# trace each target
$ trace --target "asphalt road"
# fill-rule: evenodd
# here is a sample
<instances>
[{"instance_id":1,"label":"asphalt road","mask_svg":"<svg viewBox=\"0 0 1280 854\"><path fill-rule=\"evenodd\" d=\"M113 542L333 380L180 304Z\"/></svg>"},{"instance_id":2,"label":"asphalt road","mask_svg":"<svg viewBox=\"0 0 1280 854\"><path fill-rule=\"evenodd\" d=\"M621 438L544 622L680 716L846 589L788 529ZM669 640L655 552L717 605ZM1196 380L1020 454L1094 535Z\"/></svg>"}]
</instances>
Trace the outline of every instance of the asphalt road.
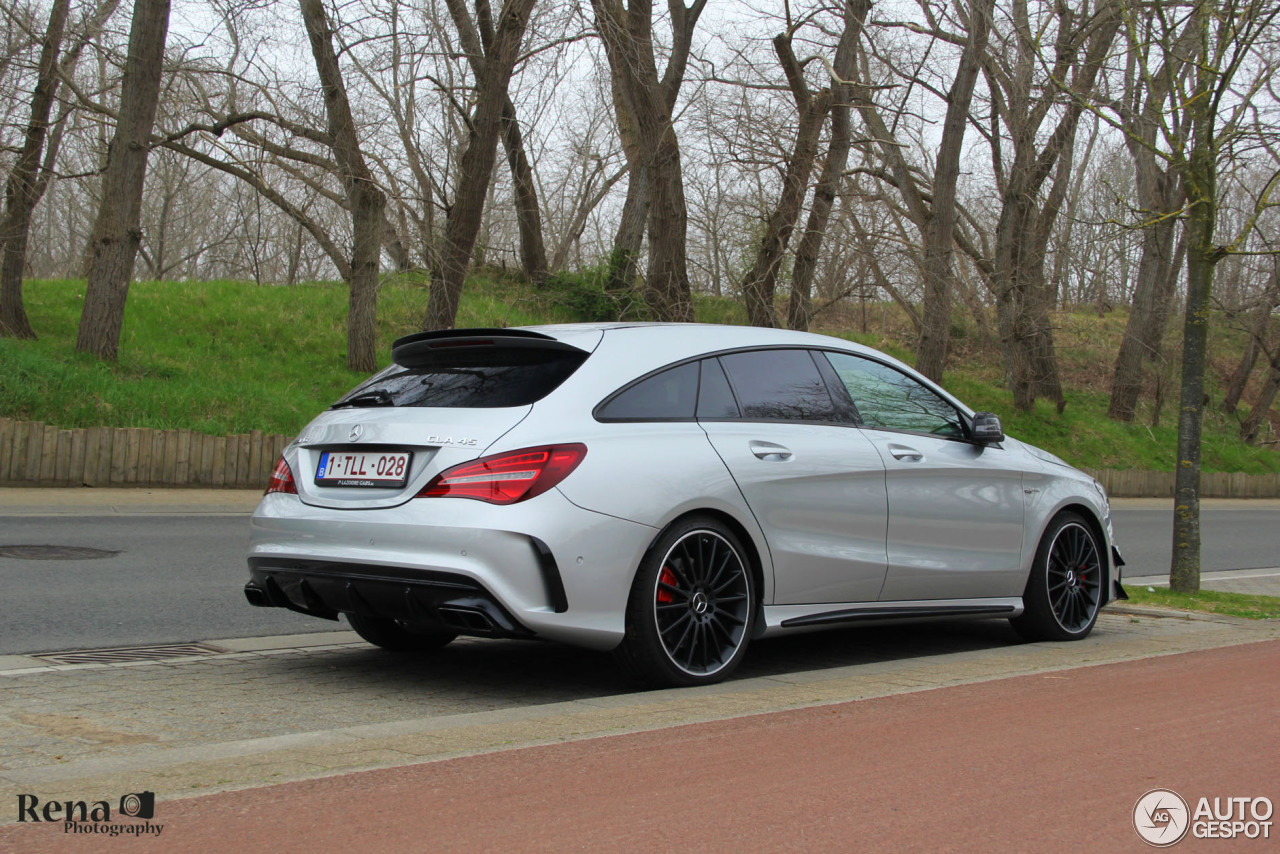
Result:
<instances>
[{"instance_id":1,"label":"asphalt road","mask_svg":"<svg viewBox=\"0 0 1280 854\"><path fill-rule=\"evenodd\" d=\"M1280 505L1274 502L1251 503L1235 501L1218 505L1206 505L1202 511L1202 572L1280 567ZM1117 542L1126 561L1123 574L1130 577L1168 574L1172 550L1172 502L1144 501L1113 506L1113 525Z\"/></svg>"},{"instance_id":2,"label":"asphalt road","mask_svg":"<svg viewBox=\"0 0 1280 854\"><path fill-rule=\"evenodd\" d=\"M246 603L241 590L247 577L244 559L248 526L244 515L122 516L62 516L0 516L0 545L50 545L84 547L118 552L113 557L85 560L30 560L0 557L0 581L7 600L0 626L0 654L10 654L338 630L347 626L274 609L253 608ZM1279 507L1273 502L1255 505L1233 502L1204 508L1203 567L1206 571L1280 566ZM1116 535L1128 564L1124 572L1131 577L1167 573L1171 548L1171 508L1140 505L1115 508Z\"/></svg>"},{"instance_id":3,"label":"asphalt road","mask_svg":"<svg viewBox=\"0 0 1280 854\"><path fill-rule=\"evenodd\" d=\"M0 625L0 654L108 647L347 629L346 625L307 617L280 609L253 608L241 592L248 577L244 556L248 535L247 516L184 516L0 517L0 545L51 545L83 547L118 552L112 557L76 560L27 560L0 557L0 581L6 602Z\"/></svg>"}]
</instances>

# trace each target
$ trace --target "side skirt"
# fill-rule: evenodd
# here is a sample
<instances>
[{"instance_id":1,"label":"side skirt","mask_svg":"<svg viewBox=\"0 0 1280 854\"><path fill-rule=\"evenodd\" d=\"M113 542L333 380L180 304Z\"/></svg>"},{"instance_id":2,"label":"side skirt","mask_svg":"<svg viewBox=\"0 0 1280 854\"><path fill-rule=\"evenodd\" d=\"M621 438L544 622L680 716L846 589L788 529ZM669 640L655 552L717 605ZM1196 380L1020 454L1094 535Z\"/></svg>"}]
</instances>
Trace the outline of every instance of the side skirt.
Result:
<instances>
[{"instance_id":1,"label":"side skirt","mask_svg":"<svg viewBox=\"0 0 1280 854\"><path fill-rule=\"evenodd\" d=\"M824 603L809 605L764 606L765 636L845 625L907 622L925 619L1015 617L1023 612L1023 604L1020 596L996 599L928 600L886 603Z\"/></svg>"}]
</instances>

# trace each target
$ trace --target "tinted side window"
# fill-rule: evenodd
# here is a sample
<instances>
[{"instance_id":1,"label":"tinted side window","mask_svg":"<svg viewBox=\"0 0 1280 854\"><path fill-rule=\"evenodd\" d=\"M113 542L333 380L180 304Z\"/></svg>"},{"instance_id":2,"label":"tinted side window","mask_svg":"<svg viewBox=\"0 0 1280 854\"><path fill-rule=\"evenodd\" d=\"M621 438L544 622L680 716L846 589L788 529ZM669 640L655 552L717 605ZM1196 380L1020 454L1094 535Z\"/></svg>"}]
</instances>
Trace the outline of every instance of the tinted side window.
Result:
<instances>
[{"instance_id":1,"label":"tinted side window","mask_svg":"<svg viewBox=\"0 0 1280 854\"><path fill-rule=\"evenodd\" d=\"M764 350L725 355L720 358L741 406L743 419L758 420L840 421L838 414L821 376L809 352L805 350Z\"/></svg>"},{"instance_id":2,"label":"tinted side window","mask_svg":"<svg viewBox=\"0 0 1280 854\"><path fill-rule=\"evenodd\" d=\"M697 414L698 419L736 419L740 417L739 408L719 360L714 357L702 361L701 378Z\"/></svg>"},{"instance_id":3,"label":"tinted side window","mask_svg":"<svg viewBox=\"0 0 1280 854\"><path fill-rule=\"evenodd\" d=\"M952 405L912 378L890 367L874 361L845 354L827 352L827 357L851 396L864 426L931 434L952 438L964 438L965 434L959 413Z\"/></svg>"},{"instance_id":4,"label":"tinted side window","mask_svg":"<svg viewBox=\"0 0 1280 854\"><path fill-rule=\"evenodd\" d=\"M602 407L598 413L599 420L690 420L694 418L698 394L699 366L695 361L656 374L637 383L616 396Z\"/></svg>"}]
</instances>

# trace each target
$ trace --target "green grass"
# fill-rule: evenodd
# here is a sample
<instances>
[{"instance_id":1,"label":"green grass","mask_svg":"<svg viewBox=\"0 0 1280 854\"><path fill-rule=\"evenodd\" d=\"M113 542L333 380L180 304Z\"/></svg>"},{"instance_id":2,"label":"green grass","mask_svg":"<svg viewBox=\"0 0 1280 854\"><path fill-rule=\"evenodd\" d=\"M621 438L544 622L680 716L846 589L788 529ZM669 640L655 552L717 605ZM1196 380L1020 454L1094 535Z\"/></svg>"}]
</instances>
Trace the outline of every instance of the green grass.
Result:
<instances>
[{"instance_id":1,"label":"green grass","mask_svg":"<svg viewBox=\"0 0 1280 854\"><path fill-rule=\"evenodd\" d=\"M1280 619L1280 597L1242 594L1203 590L1195 594L1176 593L1165 588L1150 589L1143 587L1126 587L1130 604L1160 607L1256 619Z\"/></svg>"},{"instance_id":2,"label":"green grass","mask_svg":"<svg viewBox=\"0 0 1280 854\"><path fill-rule=\"evenodd\" d=\"M26 282L26 308L39 339L33 342L0 338L0 417L47 422L64 428L97 426L183 428L218 435L256 430L292 434L365 376L346 370L346 288L321 282L288 288L219 281L202 283L142 282L131 286L117 364L73 352L84 290L83 280ZM534 294L515 294L505 282L497 281L471 291L460 308L459 325L518 325L555 319L571 320ZM391 341L419 328L426 309L427 290L410 282L392 282L380 292L378 332L379 366L389 363Z\"/></svg>"},{"instance_id":3,"label":"green grass","mask_svg":"<svg viewBox=\"0 0 1280 854\"><path fill-rule=\"evenodd\" d=\"M42 421L64 427L119 426L191 429L215 435L260 430L291 434L364 377L345 369L346 289L340 285L319 282L290 288L221 281L201 283L143 282L131 287L117 365L72 352L85 288L82 280L26 282L26 306L40 340L31 342L0 338L0 417ZM1167 404L1163 426L1121 425L1106 418L1106 381L1124 317L1082 312L1060 316L1057 335L1069 405L1060 416L1051 405L1041 403L1033 413L1015 413L1011 394L1003 386L999 353L958 336L945 385L973 407L999 413L1009 434L1041 446L1078 466L1172 471L1175 456L1176 404ZM576 320L564 294L550 288L541 291L494 270L470 278L459 311L458 326L511 326ZM1204 469L1256 473L1280 471L1280 452L1244 445L1235 436L1236 423L1211 410L1205 423ZM378 364L387 365L391 340L420 328L428 293L418 280L391 279L379 292ZM910 329L892 307L875 305L868 333L858 333L855 313L820 315L813 330L869 344L910 363ZM699 321L743 324L746 316L738 300L698 295L694 301ZM1222 359L1231 364L1225 344Z\"/></svg>"}]
</instances>

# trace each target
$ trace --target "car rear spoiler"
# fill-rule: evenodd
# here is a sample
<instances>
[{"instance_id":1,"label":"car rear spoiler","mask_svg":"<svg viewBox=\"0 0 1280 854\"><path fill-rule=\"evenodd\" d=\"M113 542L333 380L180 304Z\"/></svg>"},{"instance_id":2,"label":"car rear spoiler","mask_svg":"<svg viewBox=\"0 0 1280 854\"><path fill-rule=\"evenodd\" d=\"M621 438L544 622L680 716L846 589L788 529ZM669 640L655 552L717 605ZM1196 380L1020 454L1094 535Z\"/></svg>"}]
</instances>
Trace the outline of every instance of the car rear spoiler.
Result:
<instances>
[{"instance_id":1,"label":"car rear spoiler","mask_svg":"<svg viewBox=\"0 0 1280 854\"><path fill-rule=\"evenodd\" d=\"M414 333L397 339L392 346L392 356L395 363L404 367L415 368L449 364L460 361L473 361L478 350L521 351L521 361L537 361L561 358L567 355L585 356L587 352L542 333L520 329L472 328L443 330Z\"/></svg>"}]
</instances>

